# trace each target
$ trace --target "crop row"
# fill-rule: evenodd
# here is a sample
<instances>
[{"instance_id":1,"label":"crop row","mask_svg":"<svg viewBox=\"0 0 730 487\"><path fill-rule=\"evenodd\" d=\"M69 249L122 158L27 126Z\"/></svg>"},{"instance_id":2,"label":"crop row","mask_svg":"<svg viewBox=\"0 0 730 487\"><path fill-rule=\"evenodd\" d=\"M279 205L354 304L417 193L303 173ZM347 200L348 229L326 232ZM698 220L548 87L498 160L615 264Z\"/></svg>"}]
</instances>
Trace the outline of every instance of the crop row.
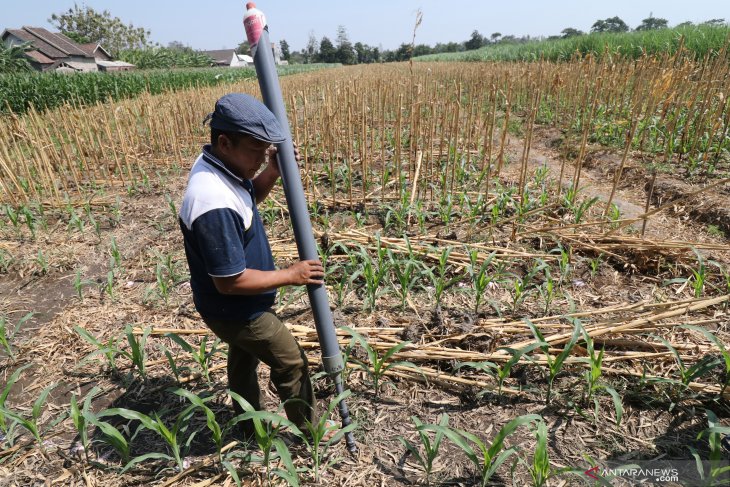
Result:
<instances>
[{"instance_id":1,"label":"crop row","mask_svg":"<svg viewBox=\"0 0 730 487\"><path fill-rule=\"evenodd\" d=\"M80 73L74 74L44 73L0 74L0 98L3 102L0 108L0 114L10 112L18 114L24 113L31 107L42 111L66 105L81 106L131 98L143 93L157 94L191 88L229 83L256 77L254 67L233 69L227 68L205 68L169 70L165 69L116 73ZM293 65L279 67L279 75L292 74L325 67L327 65Z\"/></svg>"}]
</instances>

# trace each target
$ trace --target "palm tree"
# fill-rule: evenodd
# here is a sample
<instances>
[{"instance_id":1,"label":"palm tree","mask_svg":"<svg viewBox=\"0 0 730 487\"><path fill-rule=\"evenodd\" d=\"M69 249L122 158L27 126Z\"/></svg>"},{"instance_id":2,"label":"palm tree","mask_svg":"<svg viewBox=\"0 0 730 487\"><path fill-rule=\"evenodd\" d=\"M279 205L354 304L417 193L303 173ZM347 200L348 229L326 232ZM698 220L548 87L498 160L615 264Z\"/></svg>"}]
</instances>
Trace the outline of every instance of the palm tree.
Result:
<instances>
[{"instance_id":1,"label":"palm tree","mask_svg":"<svg viewBox=\"0 0 730 487\"><path fill-rule=\"evenodd\" d=\"M33 69L25 53L34 49L30 43L23 43L7 46L0 43L0 73L27 72Z\"/></svg>"}]
</instances>

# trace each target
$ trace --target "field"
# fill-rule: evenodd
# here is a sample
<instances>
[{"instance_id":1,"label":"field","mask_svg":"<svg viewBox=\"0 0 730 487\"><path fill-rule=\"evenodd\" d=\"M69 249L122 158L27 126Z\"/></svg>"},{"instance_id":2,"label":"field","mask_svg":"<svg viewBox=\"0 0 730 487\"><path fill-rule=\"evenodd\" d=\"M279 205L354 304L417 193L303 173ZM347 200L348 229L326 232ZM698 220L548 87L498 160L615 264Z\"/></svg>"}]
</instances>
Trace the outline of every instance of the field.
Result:
<instances>
[{"instance_id":1,"label":"field","mask_svg":"<svg viewBox=\"0 0 730 487\"><path fill-rule=\"evenodd\" d=\"M296 442L279 415L251 413L262 425L257 447L245 447L236 436L225 376L225 347L206 331L193 306L177 216L187 172L208 136L201 122L219 96L231 90L259 94L255 80L184 90L89 106L7 116L0 121L0 187L3 204L0 231L0 372L4 389L0 394L0 485L517 485L630 485L625 475L606 468L622 465L678 469L677 480L659 479L642 485L720 485L727 478L730 383L730 243L730 153L729 66L726 52L699 60L681 49L673 55L596 62L592 57L567 63L419 63L337 68L281 78L294 138L303 156L301 172L338 333L348 364L345 375L359 452L351 457L341 442ZM303 288L285 288L278 293L277 312L308 352L323 416L332 405L331 381L323 375L311 311ZM280 267L297 256L283 192L278 187L259 208ZM269 412L277 411L278 401L261 369Z\"/></svg>"}]
</instances>

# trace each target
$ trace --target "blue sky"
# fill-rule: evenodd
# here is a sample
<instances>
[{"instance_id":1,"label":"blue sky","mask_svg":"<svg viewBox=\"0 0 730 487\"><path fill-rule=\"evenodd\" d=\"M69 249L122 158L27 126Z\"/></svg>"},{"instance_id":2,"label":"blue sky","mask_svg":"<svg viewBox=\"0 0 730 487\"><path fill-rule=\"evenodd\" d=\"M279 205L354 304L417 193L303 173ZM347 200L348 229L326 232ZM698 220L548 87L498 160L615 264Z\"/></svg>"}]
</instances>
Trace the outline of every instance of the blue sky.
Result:
<instances>
[{"instance_id":1,"label":"blue sky","mask_svg":"<svg viewBox=\"0 0 730 487\"><path fill-rule=\"evenodd\" d=\"M651 13L656 17L666 18L671 25L686 21L700 22L712 18L723 18L730 22L730 0L607 0L603 1L555 0L470 1L461 0L375 0L354 2L325 0L294 1L262 0L256 3L267 16L272 40L286 39L294 51L304 47L311 32L319 39L325 35L334 41L338 25L346 26L351 42L359 41L386 49L394 49L404 42L410 43L417 8L423 12L423 22L417 33L416 42L433 45L439 42L465 41L475 29L487 36L494 32L517 35L545 36L557 34L568 26L588 31L595 20L619 15L632 29ZM125 22L151 29L151 40L164 45L172 41L180 41L197 49L217 49L234 47L245 39L241 20L245 6L245 1L221 0L86 0L77 2L101 10L105 9ZM74 0L1 0L0 29L29 25L51 28L47 21L52 13L60 13L73 6Z\"/></svg>"}]
</instances>

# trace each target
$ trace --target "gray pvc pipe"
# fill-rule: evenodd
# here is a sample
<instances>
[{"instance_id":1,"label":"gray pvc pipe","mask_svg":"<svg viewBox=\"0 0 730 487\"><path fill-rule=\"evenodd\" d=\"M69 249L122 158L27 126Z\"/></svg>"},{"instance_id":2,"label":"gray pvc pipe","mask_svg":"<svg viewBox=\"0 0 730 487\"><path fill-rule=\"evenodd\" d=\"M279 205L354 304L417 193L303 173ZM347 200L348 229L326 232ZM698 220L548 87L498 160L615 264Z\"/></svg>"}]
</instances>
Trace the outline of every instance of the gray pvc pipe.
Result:
<instances>
[{"instance_id":1,"label":"gray pvc pipe","mask_svg":"<svg viewBox=\"0 0 730 487\"><path fill-rule=\"evenodd\" d=\"M279 166L300 260L315 260L319 258L314 238L307 204L302 185L298 164L296 160L286 111L282 96L268 32L268 25L262 32L254 57L254 62L264 103L276 117L287 135L287 139L277 145ZM316 328L320 344L324 369L334 379L337 395L345 390L341 375L344 365L328 301L327 291L323 285L308 285L307 289L313 313ZM342 400L338 406L344 428L351 423L346 403ZM357 450L352 432L348 432L345 436L348 448L352 453Z\"/></svg>"}]
</instances>

